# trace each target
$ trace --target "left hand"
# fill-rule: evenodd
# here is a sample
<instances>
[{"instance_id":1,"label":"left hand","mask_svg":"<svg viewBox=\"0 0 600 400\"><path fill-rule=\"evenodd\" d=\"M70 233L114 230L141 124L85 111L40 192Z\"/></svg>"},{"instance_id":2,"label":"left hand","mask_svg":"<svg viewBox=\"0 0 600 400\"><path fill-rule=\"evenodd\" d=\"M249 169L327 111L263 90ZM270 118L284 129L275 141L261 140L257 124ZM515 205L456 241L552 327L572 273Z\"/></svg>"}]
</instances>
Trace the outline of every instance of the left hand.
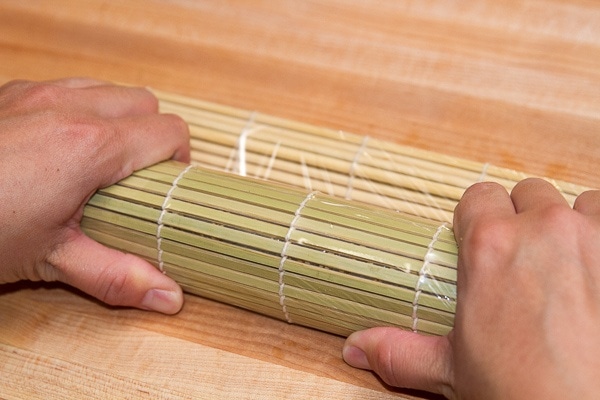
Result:
<instances>
[{"instance_id":1,"label":"left hand","mask_svg":"<svg viewBox=\"0 0 600 400\"><path fill-rule=\"evenodd\" d=\"M39 83L24 81L14 81L0 87L0 232L0 283L28 280L63 281L109 304L138 307L173 314L181 308L183 299L180 287L150 264L140 258L105 247L87 237L80 228L84 205L97 189L109 186L137 170L166 159L189 161L189 135L187 126L178 116L158 114L158 101L147 89L122 87L95 80L74 78Z\"/></svg>"}]
</instances>

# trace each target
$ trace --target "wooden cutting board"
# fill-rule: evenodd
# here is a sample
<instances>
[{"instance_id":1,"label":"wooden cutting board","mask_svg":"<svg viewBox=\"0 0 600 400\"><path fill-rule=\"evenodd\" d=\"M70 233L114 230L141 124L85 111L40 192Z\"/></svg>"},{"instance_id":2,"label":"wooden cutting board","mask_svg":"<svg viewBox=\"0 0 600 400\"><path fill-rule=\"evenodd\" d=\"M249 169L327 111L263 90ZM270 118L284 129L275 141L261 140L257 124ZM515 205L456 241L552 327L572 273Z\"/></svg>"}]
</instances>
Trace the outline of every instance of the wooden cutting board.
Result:
<instances>
[{"instance_id":1,"label":"wooden cutting board","mask_svg":"<svg viewBox=\"0 0 600 400\"><path fill-rule=\"evenodd\" d=\"M40 80L77 75L151 87L327 127L377 137L417 147L600 188L600 176L597 172L600 150L600 5L593 1L382 1L336 0L317 2L277 1L129 1L71 0L14 2L0 0L0 83L17 78ZM302 328L188 295L184 310L174 318L145 312L107 307L60 285L19 284L0 286L0 397L19 398L285 398L372 399L429 397L421 393L391 390L369 372L353 370L341 361L342 338Z\"/></svg>"}]
</instances>

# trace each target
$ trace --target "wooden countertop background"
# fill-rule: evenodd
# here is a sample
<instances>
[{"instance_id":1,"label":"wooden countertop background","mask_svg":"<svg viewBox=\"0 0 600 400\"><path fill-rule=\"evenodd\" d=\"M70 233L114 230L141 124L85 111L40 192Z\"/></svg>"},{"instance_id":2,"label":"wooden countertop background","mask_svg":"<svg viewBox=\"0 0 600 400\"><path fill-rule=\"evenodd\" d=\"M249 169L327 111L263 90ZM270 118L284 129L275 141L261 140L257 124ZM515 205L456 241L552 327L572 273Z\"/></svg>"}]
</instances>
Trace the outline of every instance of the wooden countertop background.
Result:
<instances>
[{"instance_id":1,"label":"wooden countertop background","mask_svg":"<svg viewBox=\"0 0 600 400\"><path fill-rule=\"evenodd\" d=\"M93 0L24 1L0 1L0 82L21 78L39 80L70 76L87 76L160 89L323 126L386 139L413 146L600 188L599 160L600 150L600 2L584 0L464 1L427 0L401 1L332 0L328 1L134 1L120 2ZM342 338L287 324L190 295L182 312L173 318L136 310L108 308L62 285L19 283L0 287L0 398L276 398L379 399L428 396L420 393L390 390L369 372L353 370L341 361Z\"/></svg>"}]
</instances>

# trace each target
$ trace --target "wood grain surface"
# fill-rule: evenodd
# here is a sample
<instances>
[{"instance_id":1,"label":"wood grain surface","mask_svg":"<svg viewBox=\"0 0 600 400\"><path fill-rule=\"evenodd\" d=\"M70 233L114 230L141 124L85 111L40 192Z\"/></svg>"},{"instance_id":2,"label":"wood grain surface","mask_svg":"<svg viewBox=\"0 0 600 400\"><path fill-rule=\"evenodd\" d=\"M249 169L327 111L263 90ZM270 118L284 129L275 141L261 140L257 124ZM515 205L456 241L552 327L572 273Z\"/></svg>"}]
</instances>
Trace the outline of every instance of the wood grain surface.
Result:
<instances>
[{"instance_id":1,"label":"wood grain surface","mask_svg":"<svg viewBox=\"0 0 600 400\"><path fill-rule=\"evenodd\" d=\"M0 0L0 83L16 78L40 80L71 76L85 76L150 87L323 126L381 138L425 149L599 188L600 122L600 3L586 0L464 1L362 1L358 0L302 1L104 1L98 0L16 1ZM369 372L353 370L341 361L342 338L284 323L189 295L183 311L174 318L135 310L109 308L61 285L19 284L0 286L0 398L78 399L85 398L351 398L370 399L434 397L419 393L391 390Z\"/></svg>"}]
</instances>

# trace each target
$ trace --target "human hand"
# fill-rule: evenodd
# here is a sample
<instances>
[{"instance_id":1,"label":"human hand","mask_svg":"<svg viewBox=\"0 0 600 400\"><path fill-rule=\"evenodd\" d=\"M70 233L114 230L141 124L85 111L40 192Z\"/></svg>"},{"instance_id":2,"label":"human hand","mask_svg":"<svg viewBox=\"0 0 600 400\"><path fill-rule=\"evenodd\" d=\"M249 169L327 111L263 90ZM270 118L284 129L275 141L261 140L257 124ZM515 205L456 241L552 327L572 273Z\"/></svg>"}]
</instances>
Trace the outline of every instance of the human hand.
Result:
<instances>
[{"instance_id":1,"label":"human hand","mask_svg":"<svg viewBox=\"0 0 600 400\"><path fill-rule=\"evenodd\" d=\"M135 171L165 159L172 158L185 162L189 161L189 135L187 125L175 115L158 115L158 101L149 91L139 88L125 88L94 80L73 78L41 83L14 81L0 87L0 252L0 283L28 280L60 281L71 285L111 305L131 306L173 314L181 309L183 298L180 287L149 263L137 257L104 247L86 236L80 228L84 205L97 189L111 185Z\"/></svg>"},{"instance_id":2,"label":"human hand","mask_svg":"<svg viewBox=\"0 0 600 400\"><path fill-rule=\"evenodd\" d=\"M562 196L547 182L537 179L527 179L516 186L510 195L499 185L489 183L477 184L467 190L455 210L454 232L459 244L457 291L458 295L454 329L445 337L426 336L393 328L376 328L354 333L347 340L342 353L346 361L355 367L374 370L387 384L439 393L451 398L517 399L522 398L595 398L600 390L600 209L600 191L590 191L579 195L572 210Z\"/></svg>"}]
</instances>

